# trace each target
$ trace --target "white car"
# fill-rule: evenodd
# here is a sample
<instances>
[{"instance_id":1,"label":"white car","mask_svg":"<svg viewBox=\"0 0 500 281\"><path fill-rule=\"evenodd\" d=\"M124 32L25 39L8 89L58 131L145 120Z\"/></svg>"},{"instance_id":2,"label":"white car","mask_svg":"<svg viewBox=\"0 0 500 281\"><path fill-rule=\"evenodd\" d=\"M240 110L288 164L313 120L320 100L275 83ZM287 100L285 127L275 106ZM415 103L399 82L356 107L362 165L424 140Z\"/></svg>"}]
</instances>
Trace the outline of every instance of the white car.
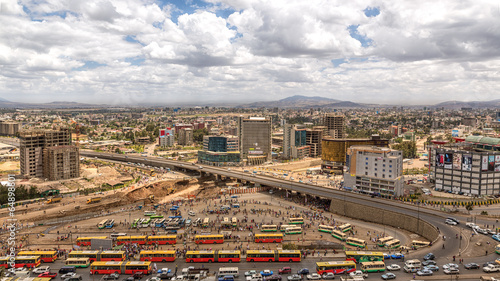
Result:
<instances>
[{"instance_id":1,"label":"white car","mask_svg":"<svg viewBox=\"0 0 500 281\"><path fill-rule=\"evenodd\" d=\"M467 225L466 226L470 228L473 228L477 225L475 223L469 222L465 224Z\"/></svg>"},{"instance_id":2,"label":"white car","mask_svg":"<svg viewBox=\"0 0 500 281\"><path fill-rule=\"evenodd\" d=\"M456 222L452 220L446 219L445 222L446 224L453 225L457 225L457 223Z\"/></svg>"},{"instance_id":3,"label":"white car","mask_svg":"<svg viewBox=\"0 0 500 281\"><path fill-rule=\"evenodd\" d=\"M322 278L319 274L315 273L313 273L311 274L306 276L307 280L320 280Z\"/></svg>"},{"instance_id":4,"label":"white car","mask_svg":"<svg viewBox=\"0 0 500 281\"><path fill-rule=\"evenodd\" d=\"M388 271L396 271L401 269L401 267L399 265L395 264L390 264L392 265L388 265L387 268Z\"/></svg>"},{"instance_id":5,"label":"white car","mask_svg":"<svg viewBox=\"0 0 500 281\"><path fill-rule=\"evenodd\" d=\"M443 270L456 269L460 268L459 267L457 264L449 263L447 264L446 264L442 266Z\"/></svg>"},{"instance_id":6,"label":"white car","mask_svg":"<svg viewBox=\"0 0 500 281\"><path fill-rule=\"evenodd\" d=\"M48 266L43 266L41 267L35 268L33 271L33 273L41 274L42 273L50 271L50 267Z\"/></svg>"},{"instance_id":7,"label":"white car","mask_svg":"<svg viewBox=\"0 0 500 281\"><path fill-rule=\"evenodd\" d=\"M60 276L62 280L63 279L64 281L64 279L72 277L76 275L76 273L74 272L69 272L67 273L66 273Z\"/></svg>"}]
</instances>

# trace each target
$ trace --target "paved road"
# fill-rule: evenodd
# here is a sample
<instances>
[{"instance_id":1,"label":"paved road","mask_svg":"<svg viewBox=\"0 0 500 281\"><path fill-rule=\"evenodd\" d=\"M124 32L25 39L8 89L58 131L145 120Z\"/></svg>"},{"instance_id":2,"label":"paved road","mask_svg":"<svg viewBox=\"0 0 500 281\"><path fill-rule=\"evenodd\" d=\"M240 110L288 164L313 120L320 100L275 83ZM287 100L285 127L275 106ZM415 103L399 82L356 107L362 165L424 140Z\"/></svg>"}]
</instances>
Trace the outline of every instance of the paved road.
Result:
<instances>
[{"instance_id":1,"label":"paved road","mask_svg":"<svg viewBox=\"0 0 500 281\"><path fill-rule=\"evenodd\" d=\"M313 258L309 257L298 263L279 262L275 263L251 263L243 261L240 263L214 263L212 264L186 263L179 258L176 262L164 263L157 263L157 269L168 267L167 268L174 270L176 265L178 266L178 275L181 275L181 269L189 266L202 267L202 266L209 269L211 273L218 272L219 267L238 267L239 269L240 277L236 279L240 281L245 280L244 276L244 272L250 270L255 270L260 271L265 269L269 269L277 273L279 268L286 266L290 266L292 268L292 272L295 273L302 268L308 268L311 272L315 272L316 262L320 262L320 259L316 257ZM462 265L460 268L461 275L460 280L478 280L480 275L488 275L479 270L465 270ZM82 275L83 280L100 280L103 275L90 275L90 268L80 268L76 270L78 274ZM411 280L414 276L403 271L395 271L397 281L398 280ZM50 266L52 271L56 271L63 266L63 261L58 259L55 263L45 264ZM444 275L441 269L436 274L433 278L439 278L433 280L455 280L450 278L450 276ZM382 273L370 273L369 278L364 280L381 280ZM395 263L403 267L403 261L401 260L386 261L387 266L389 264ZM489 276L500 276L500 274L489 274ZM128 275L124 275L119 280L125 279ZM286 281L285 277L289 275L283 275L283 281ZM323 261L331 260L324 257ZM146 281L146 277L141 279ZM425 278L415 278L418 279L426 279ZM55 280L60 279L59 276ZM338 276L335 280L339 280Z\"/></svg>"}]
</instances>

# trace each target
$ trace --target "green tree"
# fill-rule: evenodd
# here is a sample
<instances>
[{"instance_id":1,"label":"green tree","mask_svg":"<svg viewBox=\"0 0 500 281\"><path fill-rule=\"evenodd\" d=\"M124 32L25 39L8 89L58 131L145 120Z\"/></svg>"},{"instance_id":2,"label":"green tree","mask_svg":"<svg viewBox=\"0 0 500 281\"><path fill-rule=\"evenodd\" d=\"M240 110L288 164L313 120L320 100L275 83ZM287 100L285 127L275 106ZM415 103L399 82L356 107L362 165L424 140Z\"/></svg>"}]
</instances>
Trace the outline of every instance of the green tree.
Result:
<instances>
[{"instance_id":1,"label":"green tree","mask_svg":"<svg viewBox=\"0 0 500 281\"><path fill-rule=\"evenodd\" d=\"M203 137L206 135L208 135L208 130L205 128L201 129L197 129L193 131L193 140L196 142L203 142Z\"/></svg>"},{"instance_id":2,"label":"green tree","mask_svg":"<svg viewBox=\"0 0 500 281\"><path fill-rule=\"evenodd\" d=\"M417 151L416 142L412 141L404 141L404 142L396 144L393 145L392 148L403 152L403 158L416 158L417 154Z\"/></svg>"},{"instance_id":3,"label":"green tree","mask_svg":"<svg viewBox=\"0 0 500 281\"><path fill-rule=\"evenodd\" d=\"M472 203L469 202L465 207L466 209L469 213L470 215L470 211L474 210L473 209L473 207Z\"/></svg>"}]
</instances>

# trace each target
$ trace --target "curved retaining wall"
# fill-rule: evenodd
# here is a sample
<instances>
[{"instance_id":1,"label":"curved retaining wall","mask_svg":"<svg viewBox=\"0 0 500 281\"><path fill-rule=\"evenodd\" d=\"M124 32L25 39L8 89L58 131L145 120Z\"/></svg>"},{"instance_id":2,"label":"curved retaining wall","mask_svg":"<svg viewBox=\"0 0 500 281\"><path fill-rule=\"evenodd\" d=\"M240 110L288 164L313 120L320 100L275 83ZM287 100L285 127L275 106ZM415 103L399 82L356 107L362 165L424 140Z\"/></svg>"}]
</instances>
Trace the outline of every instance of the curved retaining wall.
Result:
<instances>
[{"instance_id":1,"label":"curved retaining wall","mask_svg":"<svg viewBox=\"0 0 500 281\"><path fill-rule=\"evenodd\" d=\"M403 229L413 233L419 234L420 236L424 237L430 241L435 241L439 235L437 228L431 224L421 219L408 215L365 205L361 205L338 199L331 199L330 211L333 213L356 219L390 226Z\"/></svg>"}]
</instances>

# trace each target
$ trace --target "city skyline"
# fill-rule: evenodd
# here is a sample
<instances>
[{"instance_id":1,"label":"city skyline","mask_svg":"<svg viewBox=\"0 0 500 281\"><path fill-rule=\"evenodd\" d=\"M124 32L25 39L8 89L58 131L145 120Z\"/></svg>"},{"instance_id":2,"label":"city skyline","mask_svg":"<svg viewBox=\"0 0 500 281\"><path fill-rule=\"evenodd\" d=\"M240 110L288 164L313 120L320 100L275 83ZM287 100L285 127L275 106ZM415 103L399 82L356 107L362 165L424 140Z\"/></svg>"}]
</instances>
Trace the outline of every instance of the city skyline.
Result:
<instances>
[{"instance_id":1,"label":"city skyline","mask_svg":"<svg viewBox=\"0 0 500 281\"><path fill-rule=\"evenodd\" d=\"M363 103L414 105L438 103L444 101L483 101L496 99L500 48L499 22L500 6L489 1L438 1L352 1L348 3L341 1L216 1L119 1L107 0L78 2L54 1L3 1L0 7L0 21L4 27L0 33L0 66L0 97L15 102L32 102L71 101L93 104L130 105L160 103L207 103L222 102L240 104L262 101L273 101L296 95L327 97L333 99Z\"/></svg>"}]
</instances>

